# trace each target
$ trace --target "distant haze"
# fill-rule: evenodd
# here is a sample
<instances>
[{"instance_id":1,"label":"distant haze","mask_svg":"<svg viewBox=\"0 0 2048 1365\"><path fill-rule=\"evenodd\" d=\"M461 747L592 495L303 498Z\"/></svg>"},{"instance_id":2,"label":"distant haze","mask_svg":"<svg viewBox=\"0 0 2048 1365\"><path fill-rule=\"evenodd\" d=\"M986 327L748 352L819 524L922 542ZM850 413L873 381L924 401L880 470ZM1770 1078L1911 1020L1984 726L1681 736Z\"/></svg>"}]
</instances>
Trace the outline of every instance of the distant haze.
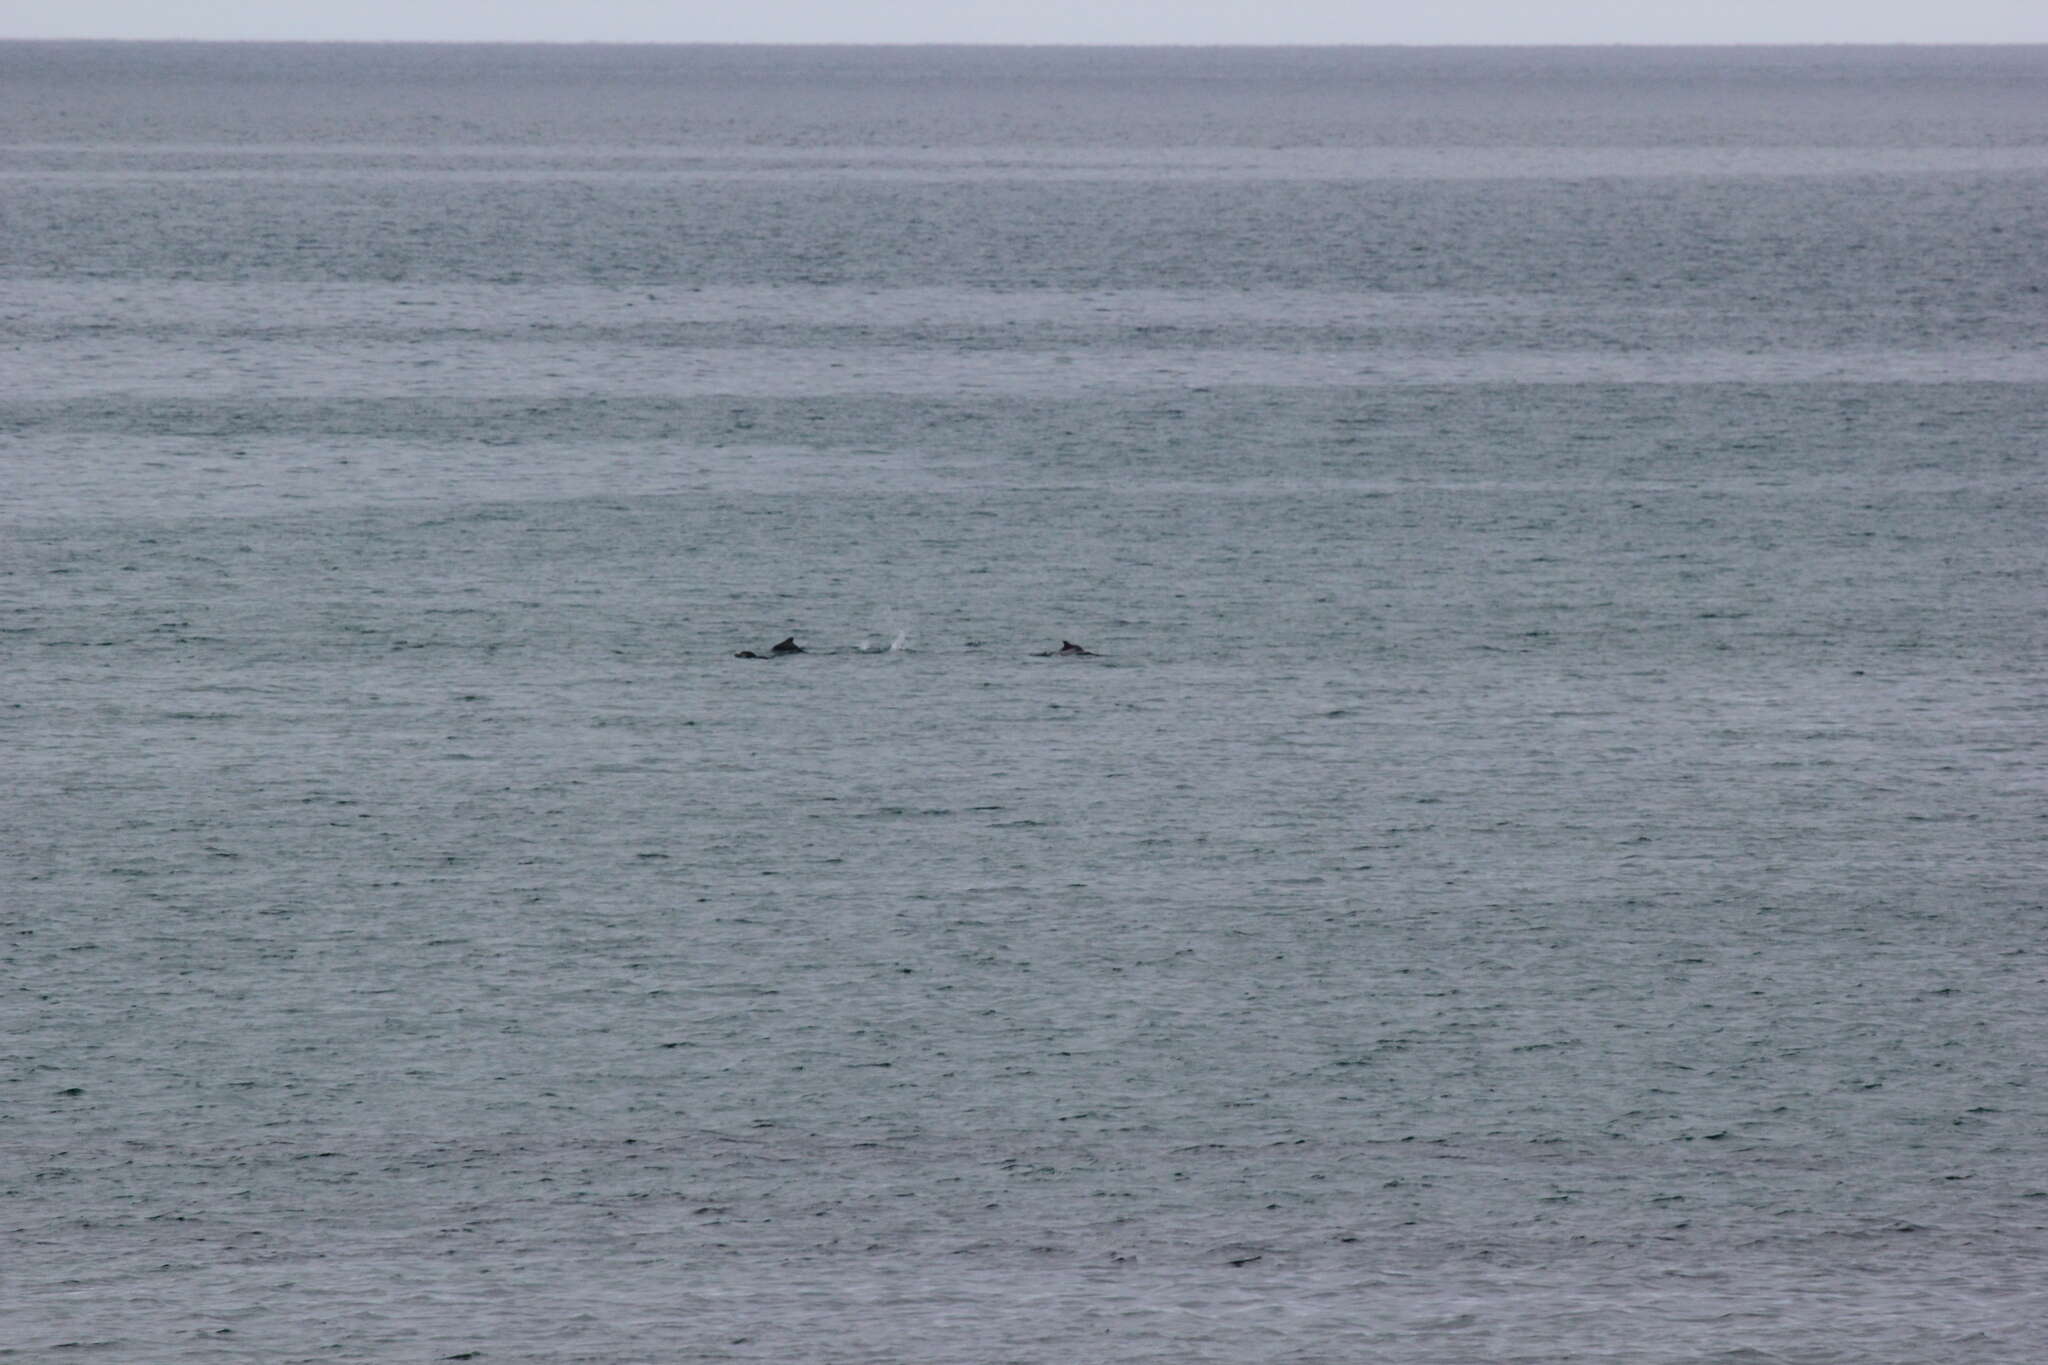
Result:
<instances>
[{"instance_id":1,"label":"distant haze","mask_svg":"<svg viewBox=\"0 0 2048 1365\"><path fill-rule=\"evenodd\" d=\"M853 7L833 0L774 0L746 5L673 4L649 0L597 0L574 7L528 0L420 4L391 0L285 7L249 0L83 0L59 6L10 1L0 9L0 38L202 39L207 40L1102 44L1548 44L2007 43L2048 41L2048 7L2035 0L1965 0L1937 7L1898 0L1726 0L1711 6L1646 6L1613 0L1448 0L1431 6L1363 6L1347 0L1309 0L1257 5L1241 0L1129 0L1116 6L1060 0L1030 5L913 1Z\"/></svg>"}]
</instances>

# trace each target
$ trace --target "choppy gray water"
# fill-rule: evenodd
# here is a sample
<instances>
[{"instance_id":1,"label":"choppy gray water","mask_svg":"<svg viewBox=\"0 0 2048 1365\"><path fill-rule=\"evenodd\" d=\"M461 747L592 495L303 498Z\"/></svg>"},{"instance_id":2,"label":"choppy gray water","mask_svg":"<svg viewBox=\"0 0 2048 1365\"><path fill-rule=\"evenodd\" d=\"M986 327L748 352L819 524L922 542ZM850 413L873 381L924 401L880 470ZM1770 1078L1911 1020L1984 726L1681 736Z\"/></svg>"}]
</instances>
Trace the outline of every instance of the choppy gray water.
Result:
<instances>
[{"instance_id":1,"label":"choppy gray water","mask_svg":"<svg viewBox=\"0 0 2048 1365\"><path fill-rule=\"evenodd\" d=\"M2048 1327L2043 792L2048 56L2042 49L1453 52L0 46L0 461L4 461L5 1105L0 1110L0 1353L143 1361L2031 1362ZM793 631L809 654L740 661Z\"/></svg>"}]
</instances>

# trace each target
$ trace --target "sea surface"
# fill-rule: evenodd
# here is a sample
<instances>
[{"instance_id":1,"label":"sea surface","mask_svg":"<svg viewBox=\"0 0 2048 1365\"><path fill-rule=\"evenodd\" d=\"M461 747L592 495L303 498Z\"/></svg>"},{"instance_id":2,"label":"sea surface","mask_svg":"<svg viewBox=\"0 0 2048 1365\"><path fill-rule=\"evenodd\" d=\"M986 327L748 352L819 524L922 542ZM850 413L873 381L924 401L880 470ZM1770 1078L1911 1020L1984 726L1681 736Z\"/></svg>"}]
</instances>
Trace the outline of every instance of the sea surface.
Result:
<instances>
[{"instance_id":1,"label":"sea surface","mask_svg":"<svg viewBox=\"0 0 2048 1365\"><path fill-rule=\"evenodd\" d=\"M2048 49L1114 49L14 45L0 59L0 1358L138 1362L620 1362L2032 1365L2048 1330Z\"/></svg>"}]
</instances>

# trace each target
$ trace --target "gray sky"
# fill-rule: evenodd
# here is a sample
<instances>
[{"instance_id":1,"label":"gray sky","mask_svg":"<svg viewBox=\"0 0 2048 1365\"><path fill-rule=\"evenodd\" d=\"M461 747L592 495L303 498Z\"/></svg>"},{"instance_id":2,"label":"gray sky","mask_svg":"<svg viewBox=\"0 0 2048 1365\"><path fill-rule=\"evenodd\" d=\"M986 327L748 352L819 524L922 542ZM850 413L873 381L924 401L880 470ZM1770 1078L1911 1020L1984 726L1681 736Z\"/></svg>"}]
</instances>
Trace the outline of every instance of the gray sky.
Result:
<instances>
[{"instance_id":1,"label":"gray sky","mask_svg":"<svg viewBox=\"0 0 2048 1365\"><path fill-rule=\"evenodd\" d=\"M276 0L0 0L0 37L533 41L808 42L1458 44L2048 42L2048 0L1535 0L1438 0L1372 4L1357 0L863 0L353 0L292 4Z\"/></svg>"}]
</instances>

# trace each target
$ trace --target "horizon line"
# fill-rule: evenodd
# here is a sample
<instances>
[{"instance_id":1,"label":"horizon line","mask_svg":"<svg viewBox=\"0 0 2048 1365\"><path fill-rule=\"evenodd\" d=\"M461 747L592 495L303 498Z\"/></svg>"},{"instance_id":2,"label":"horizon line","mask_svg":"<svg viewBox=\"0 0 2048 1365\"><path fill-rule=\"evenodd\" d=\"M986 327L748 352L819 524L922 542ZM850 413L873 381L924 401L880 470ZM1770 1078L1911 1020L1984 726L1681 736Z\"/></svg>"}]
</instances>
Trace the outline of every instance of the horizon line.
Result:
<instances>
[{"instance_id":1,"label":"horizon line","mask_svg":"<svg viewBox=\"0 0 2048 1365\"><path fill-rule=\"evenodd\" d=\"M566 47L829 48L892 49L910 48L1196 50L1235 49L1268 50L1311 49L1453 49L1500 50L1616 48L1639 49L1756 48L1925 48L2048 47L2048 39L1756 40L1641 41L1633 40L1581 41L1541 40L1485 42L1471 41L1267 41L1263 42L1019 41L933 39L873 40L540 38L469 38L129 37L94 35L19 37L0 35L0 44L83 43L170 45Z\"/></svg>"}]
</instances>

